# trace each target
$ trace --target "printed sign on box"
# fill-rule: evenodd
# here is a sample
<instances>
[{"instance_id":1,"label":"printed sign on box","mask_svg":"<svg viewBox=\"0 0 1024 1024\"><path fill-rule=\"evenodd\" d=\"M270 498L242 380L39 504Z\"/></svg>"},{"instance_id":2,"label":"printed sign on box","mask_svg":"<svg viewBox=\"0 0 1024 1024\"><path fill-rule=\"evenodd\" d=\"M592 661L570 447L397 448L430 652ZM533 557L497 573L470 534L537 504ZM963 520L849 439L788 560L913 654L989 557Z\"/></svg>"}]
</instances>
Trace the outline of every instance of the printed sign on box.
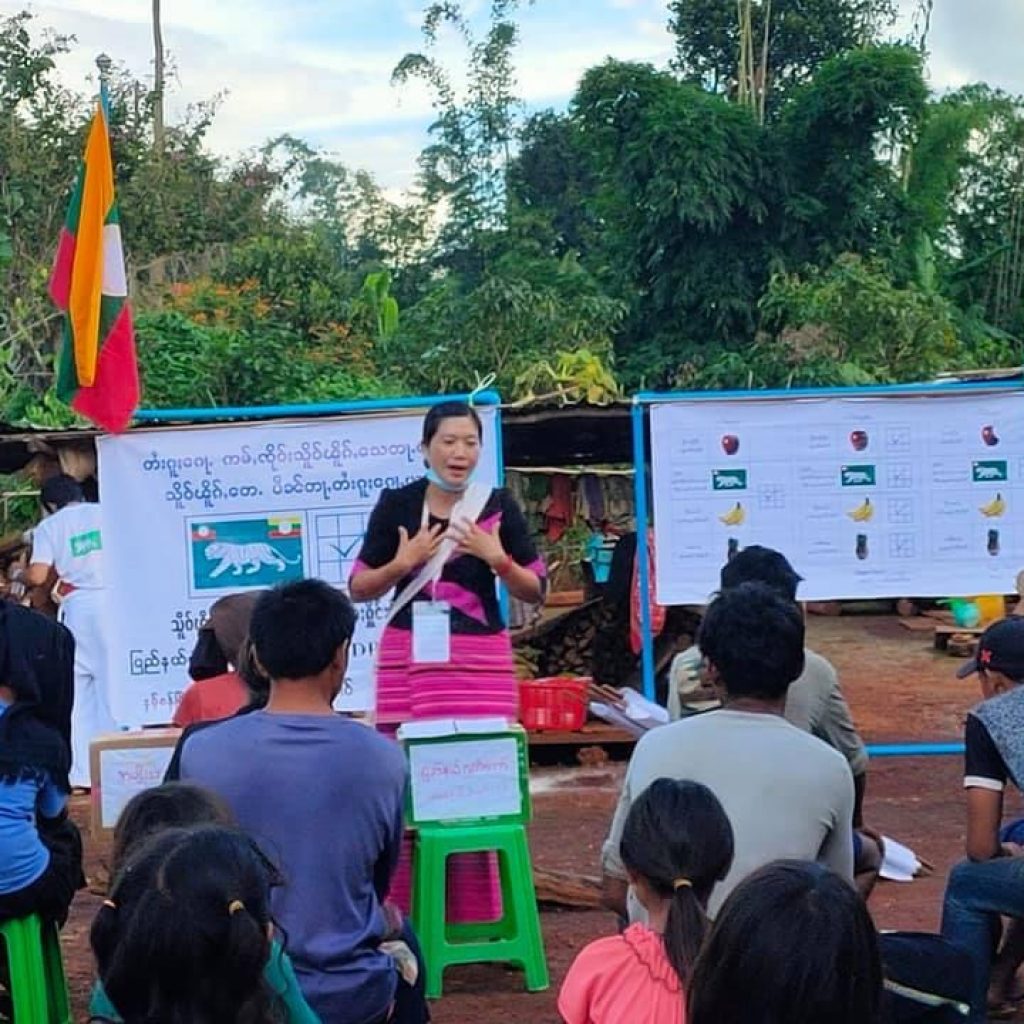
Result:
<instances>
[{"instance_id":1,"label":"printed sign on box","mask_svg":"<svg viewBox=\"0 0 1024 1024\"><path fill-rule=\"evenodd\" d=\"M514 736L416 745L410 748L410 771L414 820L419 821L446 821L519 815L522 805L520 788L518 746Z\"/></svg>"},{"instance_id":2,"label":"printed sign on box","mask_svg":"<svg viewBox=\"0 0 1024 1024\"><path fill-rule=\"evenodd\" d=\"M99 737L90 744L90 769L92 789L92 829L94 833L112 829L126 804L138 793L161 784L181 731L173 729L155 729L133 733L118 733Z\"/></svg>"}]
</instances>

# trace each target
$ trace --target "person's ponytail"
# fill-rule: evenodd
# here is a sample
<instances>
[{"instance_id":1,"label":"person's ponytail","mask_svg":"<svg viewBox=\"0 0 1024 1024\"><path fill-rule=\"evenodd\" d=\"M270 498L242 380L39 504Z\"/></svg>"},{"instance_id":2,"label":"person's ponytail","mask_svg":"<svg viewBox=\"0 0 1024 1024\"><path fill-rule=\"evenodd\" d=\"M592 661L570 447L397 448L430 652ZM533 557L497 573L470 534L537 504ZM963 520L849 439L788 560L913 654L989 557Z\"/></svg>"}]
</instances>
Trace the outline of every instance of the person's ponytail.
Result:
<instances>
[{"instance_id":1,"label":"person's ponytail","mask_svg":"<svg viewBox=\"0 0 1024 1024\"><path fill-rule=\"evenodd\" d=\"M716 883L724 878L732 864L734 843L731 825L719 801L707 787L692 781L662 778L657 780L634 801L624 826L620 849L622 861L631 874L646 881L653 892L660 894L670 902L663 938L666 957L685 988L688 984L707 929L705 906Z\"/></svg>"},{"instance_id":2,"label":"person's ponytail","mask_svg":"<svg viewBox=\"0 0 1024 1024\"><path fill-rule=\"evenodd\" d=\"M684 987L688 986L693 967L707 931L707 920L705 911L689 880L677 879L674 883L674 889L670 904L663 938L667 958Z\"/></svg>"}]
</instances>

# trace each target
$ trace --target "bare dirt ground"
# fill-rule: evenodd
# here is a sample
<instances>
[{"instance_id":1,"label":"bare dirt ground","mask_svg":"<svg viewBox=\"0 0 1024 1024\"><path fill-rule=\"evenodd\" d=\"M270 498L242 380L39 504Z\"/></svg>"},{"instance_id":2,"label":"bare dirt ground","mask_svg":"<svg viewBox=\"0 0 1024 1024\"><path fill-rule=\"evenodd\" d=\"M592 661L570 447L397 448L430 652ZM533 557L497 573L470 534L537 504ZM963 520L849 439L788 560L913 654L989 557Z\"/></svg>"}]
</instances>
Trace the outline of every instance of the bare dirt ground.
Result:
<instances>
[{"instance_id":1,"label":"bare dirt ground","mask_svg":"<svg viewBox=\"0 0 1024 1024\"><path fill-rule=\"evenodd\" d=\"M959 740L964 712L979 699L976 680L956 681L957 660L933 650L930 633L906 631L895 617L853 616L810 620L809 643L835 664L860 730L868 742ZM880 928L937 930L946 874L963 850L963 809L960 759L952 757L883 758L872 762L866 805L867 823L905 843L936 868L933 876L907 884L881 883L872 897L871 909ZM447 973L445 996L434 1006L434 1020L440 1024L478 1024L481 1020L514 1024L558 1024L555 1002L558 986L575 953L590 940L613 931L614 919L602 912L544 911L542 920L553 985L546 993L526 994L519 973L490 965L459 968ZM589 876L598 874L598 856L625 764L612 763L590 768L544 768L536 770L535 816L531 829L533 857L538 867ZM82 1019L92 972L87 937L89 924L102 897L88 891L77 898L64 937L65 958L78 1019ZM87 871L91 879L101 875L106 848L87 838ZM75 816L84 827L87 823L87 802L76 799ZM1010 812L1022 812L1018 801Z\"/></svg>"}]
</instances>

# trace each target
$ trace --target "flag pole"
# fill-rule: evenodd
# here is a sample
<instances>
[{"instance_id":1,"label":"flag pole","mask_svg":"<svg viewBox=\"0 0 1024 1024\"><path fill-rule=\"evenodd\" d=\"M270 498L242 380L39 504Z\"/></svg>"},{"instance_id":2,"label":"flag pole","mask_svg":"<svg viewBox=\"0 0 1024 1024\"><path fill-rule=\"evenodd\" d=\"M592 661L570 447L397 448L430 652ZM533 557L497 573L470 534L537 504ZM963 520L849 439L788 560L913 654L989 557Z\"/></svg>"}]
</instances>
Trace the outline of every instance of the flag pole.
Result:
<instances>
[{"instance_id":1,"label":"flag pole","mask_svg":"<svg viewBox=\"0 0 1024 1024\"><path fill-rule=\"evenodd\" d=\"M102 53L96 57L95 62L99 73L100 91L100 99L105 117L109 127L110 117L110 109L108 84L113 61L106 53Z\"/></svg>"}]
</instances>

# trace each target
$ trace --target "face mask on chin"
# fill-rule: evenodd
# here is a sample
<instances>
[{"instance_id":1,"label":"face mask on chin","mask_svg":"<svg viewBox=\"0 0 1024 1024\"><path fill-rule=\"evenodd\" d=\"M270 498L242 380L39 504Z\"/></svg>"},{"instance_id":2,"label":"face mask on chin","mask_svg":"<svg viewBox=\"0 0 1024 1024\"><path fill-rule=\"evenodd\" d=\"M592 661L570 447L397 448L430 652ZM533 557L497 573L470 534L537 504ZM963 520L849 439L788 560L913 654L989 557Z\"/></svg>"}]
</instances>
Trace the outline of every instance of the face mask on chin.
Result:
<instances>
[{"instance_id":1,"label":"face mask on chin","mask_svg":"<svg viewBox=\"0 0 1024 1024\"><path fill-rule=\"evenodd\" d=\"M470 474L463 483L456 485L444 480L432 467L428 467L425 474L427 480L442 490L449 493L462 493L467 489L472 480L473 473Z\"/></svg>"}]
</instances>

